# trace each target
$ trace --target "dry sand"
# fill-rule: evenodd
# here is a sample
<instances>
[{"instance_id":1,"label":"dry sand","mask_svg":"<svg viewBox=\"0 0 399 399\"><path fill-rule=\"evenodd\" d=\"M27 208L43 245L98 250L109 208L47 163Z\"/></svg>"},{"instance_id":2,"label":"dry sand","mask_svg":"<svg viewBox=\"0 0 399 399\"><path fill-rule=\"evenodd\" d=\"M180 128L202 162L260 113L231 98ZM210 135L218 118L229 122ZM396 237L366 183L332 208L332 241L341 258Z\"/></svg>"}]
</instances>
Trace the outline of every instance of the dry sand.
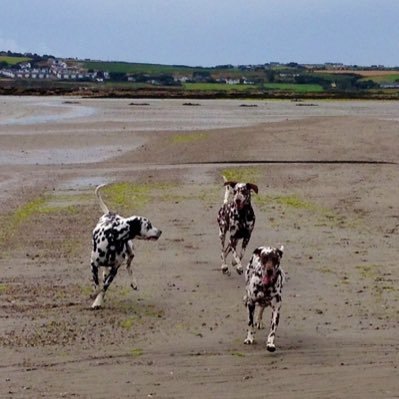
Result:
<instances>
[{"instance_id":1,"label":"dry sand","mask_svg":"<svg viewBox=\"0 0 399 399\"><path fill-rule=\"evenodd\" d=\"M285 398L398 398L399 300L397 259L399 226L398 196L399 102L317 102L299 103L284 101L247 101L242 108L243 101L192 101L200 106L184 106L180 100L96 100L73 98L0 97L0 349L0 398L261 398L277 396ZM265 350L266 329L257 333L255 346L245 346L246 314L243 302L244 278L234 273L229 277L221 275L216 214L223 197L221 173L239 174L260 186L260 192L253 202L258 221L243 263L247 262L255 246L284 243L283 267L288 275L274 354ZM94 186L102 182L123 183L112 187L130 195L119 202L110 190L103 193L111 208L125 215L144 214L165 232L157 243L138 242L134 267L140 291L131 291L126 270L121 269L110 289L103 309L91 312L89 259L91 231L101 214L93 194Z\"/></svg>"}]
</instances>

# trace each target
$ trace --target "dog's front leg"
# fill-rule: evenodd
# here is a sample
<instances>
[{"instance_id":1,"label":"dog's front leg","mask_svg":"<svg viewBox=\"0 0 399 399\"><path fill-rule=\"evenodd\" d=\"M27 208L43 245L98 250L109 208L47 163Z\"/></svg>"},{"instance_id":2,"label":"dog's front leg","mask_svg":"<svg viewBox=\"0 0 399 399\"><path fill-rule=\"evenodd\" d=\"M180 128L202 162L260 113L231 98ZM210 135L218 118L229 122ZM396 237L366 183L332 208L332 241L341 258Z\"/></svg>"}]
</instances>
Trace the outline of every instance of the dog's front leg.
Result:
<instances>
[{"instance_id":1,"label":"dog's front leg","mask_svg":"<svg viewBox=\"0 0 399 399\"><path fill-rule=\"evenodd\" d=\"M98 294L95 300L92 305L92 309L99 308L102 306L105 294L117 273L118 269L118 267L112 267L109 273L106 277L103 288Z\"/></svg>"},{"instance_id":2,"label":"dog's front leg","mask_svg":"<svg viewBox=\"0 0 399 399\"><path fill-rule=\"evenodd\" d=\"M267 343L266 347L268 351L273 352L277 349L276 348L274 342L277 327L278 327L280 315L281 302L281 298L279 297L275 297L277 298L273 298L271 305L272 309L272 313L271 326L269 334L267 339Z\"/></svg>"},{"instance_id":3,"label":"dog's front leg","mask_svg":"<svg viewBox=\"0 0 399 399\"><path fill-rule=\"evenodd\" d=\"M248 319L248 326L249 326L246 339L244 340L244 344L253 344L254 340L254 319L255 307L255 303L251 302L247 299Z\"/></svg>"},{"instance_id":4,"label":"dog's front leg","mask_svg":"<svg viewBox=\"0 0 399 399\"><path fill-rule=\"evenodd\" d=\"M137 282L135 277L133 275L131 264L135 255L134 256L133 245L130 241L126 244L127 254L128 256L127 261L127 265L126 267L131 280L131 282L130 284L133 290L137 290L138 288Z\"/></svg>"},{"instance_id":5,"label":"dog's front leg","mask_svg":"<svg viewBox=\"0 0 399 399\"><path fill-rule=\"evenodd\" d=\"M221 228L219 230L219 236L221 244L221 258L222 262L221 269L224 274L229 274L228 265L227 267L226 259L227 255L229 252L229 244L226 249L225 246L226 231Z\"/></svg>"},{"instance_id":6,"label":"dog's front leg","mask_svg":"<svg viewBox=\"0 0 399 399\"><path fill-rule=\"evenodd\" d=\"M232 263L232 265L236 267L236 270L238 274L242 274L243 272L243 268L241 262L241 258L237 253L237 249L236 249L238 242L238 240L236 239L231 239L230 242L230 246L233 258Z\"/></svg>"}]
</instances>

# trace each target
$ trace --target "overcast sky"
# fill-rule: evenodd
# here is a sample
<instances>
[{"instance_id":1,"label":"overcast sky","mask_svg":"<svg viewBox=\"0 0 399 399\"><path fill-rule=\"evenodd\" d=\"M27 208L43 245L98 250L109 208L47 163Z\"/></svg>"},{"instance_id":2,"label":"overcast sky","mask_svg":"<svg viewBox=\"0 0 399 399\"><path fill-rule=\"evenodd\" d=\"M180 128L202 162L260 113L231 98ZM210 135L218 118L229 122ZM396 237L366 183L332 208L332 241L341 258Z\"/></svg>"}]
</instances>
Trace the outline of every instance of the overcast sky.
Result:
<instances>
[{"instance_id":1,"label":"overcast sky","mask_svg":"<svg viewBox=\"0 0 399 399\"><path fill-rule=\"evenodd\" d=\"M399 66L399 0L108 0L0 0L0 50L49 54L61 57L70 57L195 66L213 66L223 64L261 64L274 61L285 63L289 62L310 63L339 62L352 65L365 65L382 64L386 66Z\"/></svg>"}]
</instances>

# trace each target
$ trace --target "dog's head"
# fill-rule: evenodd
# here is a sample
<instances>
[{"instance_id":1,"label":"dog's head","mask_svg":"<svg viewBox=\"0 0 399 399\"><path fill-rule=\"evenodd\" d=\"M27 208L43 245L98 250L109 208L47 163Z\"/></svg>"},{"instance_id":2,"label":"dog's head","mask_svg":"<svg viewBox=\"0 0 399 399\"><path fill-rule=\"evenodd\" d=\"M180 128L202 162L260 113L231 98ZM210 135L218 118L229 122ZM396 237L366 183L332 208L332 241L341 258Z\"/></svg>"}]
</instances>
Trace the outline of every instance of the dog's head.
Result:
<instances>
[{"instance_id":1,"label":"dog's head","mask_svg":"<svg viewBox=\"0 0 399 399\"><path fill-rule=\"evenodd\" d=\"M275 248L267 247L263 249L259 255L260 260L261 264L262 276L262 283L267 286L273 284L277 274L277 272L280 266L280 262L283 254L284 247L280 245L280 248Z\"/></svg>"},{"instance_id":2,"label":"dog's head","mask_svg":"<svg viewBox=\"0 0 399 399\"><path fill-rule=\"evenodd\" d=\"M251 192L253 191L258 195L258 186L254 184L250 183L245 183L230 181L225 181L224 186L227 186L231 188L233 192L233 201L237 209L241 209L245 206L251 202Z\"/></svg>"},{"instance_id":3,"label":"dog's head","mask_svg":"<svg viewBox=\"0 0 399 399\"><path fill-rule=\"evenodd\" d=\"M152 224L148 218L137 216L129 218L128 223L130 227L130 235L131 239L136 238L147 240L158 240L162 233L162 231L154 226Z\"/></svg>"}]
</instances>

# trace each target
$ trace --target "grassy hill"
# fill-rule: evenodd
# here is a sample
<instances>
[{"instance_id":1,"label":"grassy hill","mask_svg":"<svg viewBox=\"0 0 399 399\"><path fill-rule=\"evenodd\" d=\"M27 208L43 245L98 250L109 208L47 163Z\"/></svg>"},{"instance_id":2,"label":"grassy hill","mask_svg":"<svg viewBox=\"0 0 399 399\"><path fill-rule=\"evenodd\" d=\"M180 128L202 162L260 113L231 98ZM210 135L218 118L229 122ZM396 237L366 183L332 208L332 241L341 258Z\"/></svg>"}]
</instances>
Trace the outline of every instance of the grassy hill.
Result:
<instances>
[{"instance_id":1,"label":"grassy hill","mask_svg":"<svg viewBox=\"0 0 399 399\"><path fill-rule=\"evenodd\" d=\"M196 70L201 70L204 68L199 68L184 66L163 65L157 64L136 63L122 62L116 62L108 61L110 62L100 61L83 61L82 64L83 67L88 69L106 71L113 73L138 74L142 73L153 74L170 74L175 73L186 74L191 73Z\"/></svg>"},{"instance_id":2,"label":"grassy hill","mask_svg":"<svg viewBox=\"0 0 399 399\"><path fill-rule=\"evenodd\" d=\"M16 65L22 62L26 62L31 60L31 58L27 57L23 57L5 56L1 56L0 54L0 63L2 63L3 62L8 64L9 65Z\"/></svg>"},{"instance_id":3,"label":"grassy hill","mask_svg":"<svg viewBox=\"0 0 399 399\"><path fill-rule=\"evenodd\" d=\"M21 92L38 90L42 92L73 93L83 88L94 95L135 96L190 97L252 97L256 98L277 97L354 97L365 98L370 97L395 98L399 99L399 89L382 89L382 84L399 82L399 69L371 68L356 68L340 70L327 69L322 66L305 66L294 63L285 64L245 65L241 66L223 65L210 67L123 62L65 59L69 69L82 70L107 74L105 79L79 80L72 81L65 78L60 80L53 75L51 81L15 80L6 79L7 75L2 76L0 71L0 93L12 93L14 88ZM0 56L0 68L16 68L20 62L31 61L32 68L43 67L51 56L25 55L13 55L3 52Z\"/></svg>"}]
</instances>

